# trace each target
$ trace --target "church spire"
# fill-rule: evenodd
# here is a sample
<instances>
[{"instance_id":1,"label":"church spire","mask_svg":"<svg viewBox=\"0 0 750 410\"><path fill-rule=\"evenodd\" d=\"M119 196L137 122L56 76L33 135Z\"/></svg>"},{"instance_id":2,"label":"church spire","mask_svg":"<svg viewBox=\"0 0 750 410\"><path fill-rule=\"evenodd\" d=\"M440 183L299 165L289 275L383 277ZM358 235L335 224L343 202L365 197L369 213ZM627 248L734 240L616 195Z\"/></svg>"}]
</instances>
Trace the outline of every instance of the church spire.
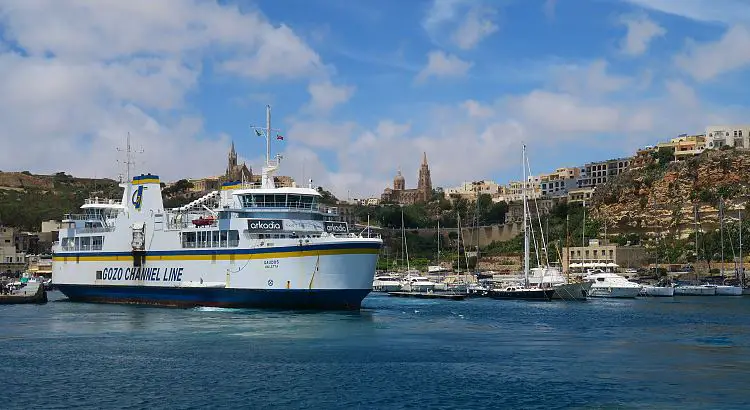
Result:
<instances>
[{"instance_id":1,"label":"church spire","mask_svg":"<svg viewBox=\"0 0 750 410\"><path fill-rule=\"evenodd\" d=\"M427 165L427 159L426 152L423 152L423 158L422 165Z\"/></svg>"}]
</instances>

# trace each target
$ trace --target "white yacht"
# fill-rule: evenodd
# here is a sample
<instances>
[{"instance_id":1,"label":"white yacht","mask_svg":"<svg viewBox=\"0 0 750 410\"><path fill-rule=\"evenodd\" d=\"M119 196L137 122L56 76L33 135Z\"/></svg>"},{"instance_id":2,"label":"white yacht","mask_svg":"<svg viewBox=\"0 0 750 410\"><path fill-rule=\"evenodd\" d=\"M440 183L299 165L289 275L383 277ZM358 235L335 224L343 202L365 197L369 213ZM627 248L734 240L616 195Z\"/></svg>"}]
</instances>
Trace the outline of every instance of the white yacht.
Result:
<instances>
[{"instance_id":1,"label":"white yacht","mask_svg":"<svg viewBox=\"0 0 750 410\"><path fill-rule=\"evenodd\" d=\"M637 283L629 281L625 278L614 273L606 272L599 272L584 277L584 280L591 282L590 295L592 297L619 298L635 298L641 290L642 286Z\"/></svg>"},{"instance_id":2,"label":"white yacht","mask_svg":"<svg viewBox=\"0 0 750 410\"><path fill-rule=\"evenodd\" d=\"M373 283L373 291L380 292L388 292L397 291L401 290L401 280L399 276L395 274L383 274L375 277Z\"/></svg>"},{"instance_id":3,"label":"white yacht","mask_svg":"<svg viewBox=\"0 0 750 410\"><path fill-rule=\"evenodd\" d=\"M435 290L436 283L432 281L428 278L424 276L420 276L410 273L401 281L401 290L408 292L430 292Z\"/></svg>"}]
</instances>

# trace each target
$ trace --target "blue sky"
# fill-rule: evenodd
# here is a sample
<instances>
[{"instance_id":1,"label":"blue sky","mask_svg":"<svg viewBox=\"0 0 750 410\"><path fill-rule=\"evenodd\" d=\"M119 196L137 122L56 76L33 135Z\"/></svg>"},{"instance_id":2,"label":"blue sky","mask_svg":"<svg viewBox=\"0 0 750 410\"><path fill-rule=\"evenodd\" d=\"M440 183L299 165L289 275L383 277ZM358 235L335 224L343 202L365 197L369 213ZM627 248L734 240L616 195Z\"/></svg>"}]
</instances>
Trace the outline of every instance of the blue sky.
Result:
<instances>
[{"instance_id":1,"label":"blue sky","mask_svg":"<svg viewBox=\"0 0 750 410\"><path fill-rule=\"evenodd\" d=\"M286 137L272 148L285 156L281 172L301 180L310 178L341 196L377 196L401 167L409 188L414 186L422 152L427 152L435 186L451 187L464 180L493 179L501 183L520 177L520 143L528 143L532 171L539 173L596 160L632 155L637 148L684 133L698 133L711 124L750 123L750 102L743 89L750 77L750 2L743 0L447 0L400 1L308 0L209 1L148 0L80 2L0 0L0 121L5 125L0 131L5 150L0 151L0 170L67 171L77 175L114 177L123 171L114 147L122 145L128 132L145 153L139 156L138 171L158 173L168 179L222 174L229 145L234 141L242 158L259 171L264 149L262 141L250 133L249 125L264 122L264 104L272 104L274 124Z\"/></svg>"}]
</instances>

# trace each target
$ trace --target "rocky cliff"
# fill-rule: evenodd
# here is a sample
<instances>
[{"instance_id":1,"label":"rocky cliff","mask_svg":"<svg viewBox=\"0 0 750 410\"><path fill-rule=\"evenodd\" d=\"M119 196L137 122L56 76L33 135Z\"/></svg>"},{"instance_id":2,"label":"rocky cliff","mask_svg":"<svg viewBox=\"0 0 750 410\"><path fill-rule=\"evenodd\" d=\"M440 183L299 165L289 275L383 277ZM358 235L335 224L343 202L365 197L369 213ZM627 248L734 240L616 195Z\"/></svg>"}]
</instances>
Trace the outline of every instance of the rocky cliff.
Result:
<instances>
[{"instance_id":1,"label":"rocky cliff","mask_svg":"<svg viewBox=\"0 0 750 410\"><path fill-rule=\"evenodd\" d=\"M696 208L701 230L712 230L718 226L719 203L724 199L725 219L736 219L740 208L745 206L750 190L750 151L736 149L707 151L689 160L668 164L660 163L657 155L643 155L634 167L605 184L598 187L592 199L592 216L607 225L608 231L612 233L636 233L652 237L657 232L668 233L678 237L686 237L693 232L696 220L694 216Z\"/></svg>"}]
</instances>

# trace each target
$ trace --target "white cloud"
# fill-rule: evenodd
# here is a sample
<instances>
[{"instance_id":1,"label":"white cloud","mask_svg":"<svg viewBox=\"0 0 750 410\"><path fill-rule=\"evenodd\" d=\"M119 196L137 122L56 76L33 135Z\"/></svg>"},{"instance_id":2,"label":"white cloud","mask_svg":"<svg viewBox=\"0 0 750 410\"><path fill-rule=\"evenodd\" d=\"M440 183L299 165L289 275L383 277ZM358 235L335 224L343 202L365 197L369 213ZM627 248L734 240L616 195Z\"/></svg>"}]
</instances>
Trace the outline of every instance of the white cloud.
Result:
<instances>
[{"instance_id":1,"label":"white cloud","mask_svg":"<svg viewBox=\"0 0 750 410\"><path fill-rule=\"evenodd\" d=\"M644 15L638 16L630 16L622 17L620 22L627 27L627 32L626 36L621 42L621 51L625 54L632 56L637 56L645 53L653 39L666 35L666 30L655 22Z\"/></svg>"},{"instance_id":2,"label":"white cloud","mask_svg":"<svg viewBox=\"0 0 750 410\"><path fill-rule=\"evenodd\" d=\"M308 85L308 89L311 99L308 105L308 109L314 113L322 114L326 114L336 106L346 102L351 98L357 88L353 86L335 86L328 80L320 82L313 82Z\"/></svg>"},{"instance_id":3,"label":"white cloud","mask_svg":"<svg viewBox=\"0 0 750 410\"><path fill-rule=\"evenodd\" d=\"M496 14L493 9L481 7L473 7L465 16L463 20L453 35L453 41L461 49L466 50L474 48L480 41L498 30L498 26L492 21Z\"/></svg>"},{"instance_id":4,"label":"white cloud","mask_svg":"<svg viewBox=\"0 0 750 410\"><path fill-rule=\"evenodd\" d=\"M491 107L485 106L478 102L474 100L466 100L460 105L465 109L467 113L470 118L485 118L490 117L494 114L494 110Z\"/></svg>"},{"instance_id":5,"label":"white cloud","mask_svg":"<svg viewBox=\"0 0 750 410\"><path fill-rule=\"evenodd\" d=\"M230 139L222 133L206 134L202 120L186 105L186 96L199 86L203 59L210 58L215 65L254 79L280 78L325 74L325 68L318 55L286 25L274 26L258 12L242 13L234 6L222 6L215 2L170 0L155 2L147 0L55 1L8 0L0 4L0 22L3 26L0 54L0 138L3 142L0 159L4 169L26 169L38 172L68 171L76 174L114 177L117 173L115 146L121 146L129 131L135 145L145 147L142 165L166 178L213 175L222 170Z\"/></svg>"},{"instance_id":6,"label":"white cloud","mask_svg":"<svg viewBox=\"0 0 750 410\"><path fill-rule=\"evenodd\" d=\"M620 91L632 83L634 81L629 77L611 74L608 71L609 63L605 60L595 60L586 65L571 65L555 66L550 69L555 86L566 92L591 94L595 95L604 94Z\"/></svg>"},{"instance_id":7,"label":"white cloud","mask_svg":"<svg viewBox=\"0 0 750 410\"><path fill-rule=\"evenodd\" d=\"M745 68L750 65L750 26L733 26L717 41L700 44L694 43L689 44L685 51L675 57L675 64L697 80L702 81L710 80L724 73Z\"/></svg>"},{"instance_id":8,"label":"white cloud","mask_svg":"<svg viewBox=\"0 0 750 410\"><path fill-rule=\"evenodd\" d=\"M518 113L524 119L537 127L562 133L577 133L608 132L617 129L620 119L620 114L617 109L599 104L585 102L573 95L554 93L540 90L536 90L519 98L515 98L512 105L517 107Z\"/></svg>"},{"instance_id":9,"label":"white cloud","mask_svg":"<svg viewBox=\"0 0 750 410\"><path fill-rule=\"evenodd\" d=\"M626 2L631 3L644 8L679 16L693 20L705 22L716 22L728 24L741 23L745 23L750 20L750 4L745 0L724 0L720 1L712 0L623 0Z\"/></svg>"},{"instance_id":10,"label":"white cloud","mask_svg":"<svg viewBox=\"0 0 750 410\"><path fill-rule=\"evenodd\" d=\"M314 147L328 149L337 149L348 144L357 127L354 122L335 123L319 120L314 120L310 121L292 121L292 124L286 133L289 140L309 146Z\"/></svg>"},{"instance_id":11,"label":"white cloud","mask_svg":"<svg viewBox=\"0 0 750 410\"><path fill-rule=\"evenodd\" d=\"M466 75L469 69L473 66L472 62L463 61L455 55L447 54L443 51L439 50L434 50L428 53L428 60L427 64L417 76L417 81L421 82L432 76L437 77L461 77Z\"/></svg>"},{"instance_id":12,"label":"white cloud","mask_svg":"<svg viewBox=\"0 0 750 410\"><path fill-rule=\"evenodd\" d=\"M557 0L546 0L543 6L543 12L548 19L553 19L555 15L555 11L557 3Z\"/></svg>"},{"instance_id":13,"label":"white cloud","mask_svg":"<svg viewBox=\"0 0 750 410\"><path fill-rule=\"evenodd\" d=\"M694 89L679 80L668 80L665 85L669 94L675 101L677 103L683 106L696 107L699 105L699 100Z\"/></svg>"},{"instance_id":14,"label":"white cloud","mask_svg":"<svg viewBox=\"0 0 750 410\"><path fill-rule=\"evenodd\" d=\"M480 41L498 30L495 20L497 11L492 2L486 1L464 0L433 0L422 22L422 26L434 42L440 45L446 38L460 48L466 50L474 48Z\"/></svg>"}]
</instances>

